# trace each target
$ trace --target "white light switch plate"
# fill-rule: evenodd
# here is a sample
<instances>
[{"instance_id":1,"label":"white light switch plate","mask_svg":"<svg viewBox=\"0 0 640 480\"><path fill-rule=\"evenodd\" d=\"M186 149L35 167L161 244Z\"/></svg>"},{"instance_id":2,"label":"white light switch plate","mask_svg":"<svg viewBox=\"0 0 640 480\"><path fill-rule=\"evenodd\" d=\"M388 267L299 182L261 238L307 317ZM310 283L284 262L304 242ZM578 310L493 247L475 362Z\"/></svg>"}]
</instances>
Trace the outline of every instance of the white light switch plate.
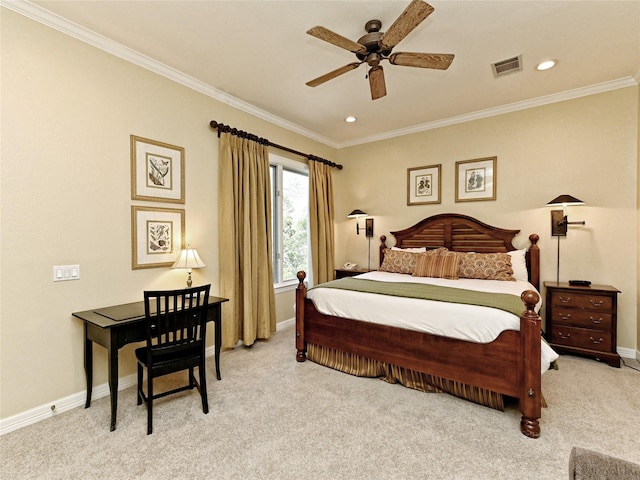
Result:
<instances>
[{"instance_id":1,"label":"white light switch plate","mask_svg":"<svg viewBox=\"0 0 640 480\"><path fill-rule=\"evenodd\" d=\"M62 266L53 266L53 281L56 282L61 281L76 280L80 279L80 265L66 265Z\"/></svg>"}]
</instances>

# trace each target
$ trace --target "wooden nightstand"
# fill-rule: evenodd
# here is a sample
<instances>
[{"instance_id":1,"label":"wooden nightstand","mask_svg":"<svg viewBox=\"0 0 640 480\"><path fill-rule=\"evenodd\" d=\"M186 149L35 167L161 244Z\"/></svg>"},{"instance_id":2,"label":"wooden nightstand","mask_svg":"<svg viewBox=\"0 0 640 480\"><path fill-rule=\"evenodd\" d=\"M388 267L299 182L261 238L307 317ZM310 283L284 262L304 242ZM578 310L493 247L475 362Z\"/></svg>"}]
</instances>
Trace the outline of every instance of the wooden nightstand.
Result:
<instances>
[{"instance_id":1,"label":"wooden nightstand","mask_svg":"<svg viewBox=\"0 0 640 480\"><path fill-rule=\"evenodd\" d=\"M543 282L546 289L546 329L545 336L550 345L559 353L575 354L589 356L615 367L620 367L620 356L616 353L617 337L617 295L619 291L614 287L606 285L574 286L564 282Z\"/></svg>"},{"instance_id":2,"label":"wooden nightstand","mask_svg":"<svg viewBox=\"0 0 640 480\"><path fill-rule=\"evenodd\" d=\"M373 270L361 269L335 269L335 278L338 279L346 277L351 277L364 273L366 273Z\"/></svg>"}]
</instances>

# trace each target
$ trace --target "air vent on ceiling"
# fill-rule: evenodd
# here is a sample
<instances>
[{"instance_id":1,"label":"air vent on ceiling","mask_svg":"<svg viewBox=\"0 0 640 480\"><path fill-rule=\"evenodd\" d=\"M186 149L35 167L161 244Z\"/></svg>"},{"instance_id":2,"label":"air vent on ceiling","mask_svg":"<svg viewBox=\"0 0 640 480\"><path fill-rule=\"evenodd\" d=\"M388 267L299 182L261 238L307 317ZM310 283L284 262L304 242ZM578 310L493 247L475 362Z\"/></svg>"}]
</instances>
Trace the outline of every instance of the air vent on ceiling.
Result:
<instances>
[{"instance_id":1,"label":"air vent on ceiling","mask_svg":"<svg viewBox=\"0 0 640 480\"><path fill-rule=\"evenodd\" d=\"M521 55L501 61L492 64L492 70L496 78L520 71L522 71L522 62Z\"/></svg>"}]
</instances>

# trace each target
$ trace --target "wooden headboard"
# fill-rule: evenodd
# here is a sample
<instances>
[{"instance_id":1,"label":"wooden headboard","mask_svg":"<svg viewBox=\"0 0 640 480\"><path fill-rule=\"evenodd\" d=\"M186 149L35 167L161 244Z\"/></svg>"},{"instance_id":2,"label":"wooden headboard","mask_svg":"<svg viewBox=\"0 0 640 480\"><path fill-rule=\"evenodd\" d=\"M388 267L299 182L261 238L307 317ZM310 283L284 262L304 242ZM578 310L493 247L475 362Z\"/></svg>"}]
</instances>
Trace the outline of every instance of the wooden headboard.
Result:
<instances>
[{"instance_id":1,"label":"wooden headboard","mask_svg":"<svg viewBox=\"0 0 640 480\"><path fill-rule=\"evenodd\" d=\"M491 226L469 216L448 213L427 217L416 224L403 230L391 232L396 240L395 246L401 248L408 248L425 247L429 249L445 247L451 251L485 253L505 252L517 250L512 243L513 239L521 230L509 230ZM529 276L529 280L539 291L540 273L540 257L537 242L540 237L536 234L531 234L529 238L531 245L528 250L526 257ZM386 236L382 235L380 249L380 264L382 264L386 247Z\"/></svg>"}]
</instances>

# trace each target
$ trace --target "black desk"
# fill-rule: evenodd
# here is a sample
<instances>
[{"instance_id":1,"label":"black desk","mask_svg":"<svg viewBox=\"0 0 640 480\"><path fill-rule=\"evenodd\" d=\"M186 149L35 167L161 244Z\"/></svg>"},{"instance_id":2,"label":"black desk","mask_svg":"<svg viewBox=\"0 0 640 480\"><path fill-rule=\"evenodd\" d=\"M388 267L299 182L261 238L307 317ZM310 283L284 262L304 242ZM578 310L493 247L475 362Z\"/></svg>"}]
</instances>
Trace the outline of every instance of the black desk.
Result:
<instances>
[{"instance_id":1,"label":"black desk","mask_svg":"<svg viewBox=\"0 0 640 480\"><path fill-rule=\"evenodd\" d=\"M109 362L108 367L108 381L110 390L111 410L111 423L110 430L114 431L116 427L118 381L118 350L125 345L146 340L144 301L73 313L74 317L81 319L84 323L84 363L87 387L85 409L90 407L92 392L93 370L93 342L105 347L108 351ZM214 336L215 360L217 380L221 380L219 361L221 346L221 305L229 299L209 296L208 321L214 322Z\"/></svg>"}]
</instances>

